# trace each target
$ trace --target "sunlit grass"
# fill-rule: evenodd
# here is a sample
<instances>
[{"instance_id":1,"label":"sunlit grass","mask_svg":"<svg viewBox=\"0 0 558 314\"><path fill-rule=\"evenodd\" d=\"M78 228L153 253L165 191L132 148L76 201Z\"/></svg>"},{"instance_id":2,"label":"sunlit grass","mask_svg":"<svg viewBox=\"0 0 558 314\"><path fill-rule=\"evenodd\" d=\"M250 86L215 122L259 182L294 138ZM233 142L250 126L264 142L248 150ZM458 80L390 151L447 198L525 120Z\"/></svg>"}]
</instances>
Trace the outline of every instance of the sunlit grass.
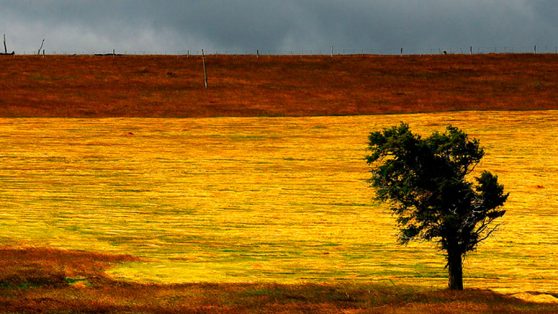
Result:
<instances>
[{"instance_id":1,"label":"sunlit grass","mask_svg":"<svg viewBox=\"0 0 558 314\"><path fill-rule=\"evenodd\" d=\"M558 156L558 111L540 112L487 112L345 117L277 118L150 119L0 119L0 244L49 246L130 254L143 257L144 261L125 264L111 271L112 276L124 279L170 283L183 282L376 282L442 287L446 280L443 256L429 243L419 243L404 247L396 244L396 225L387 208L372 201L373 191L367 186L368 170L364 160L368 132L404 121L409 123L414 131L427 134L450 123L462 128L486 147L487 154L478 170L489 169L498 175L510 193L501 230L465 260L465 286L518 290L557 291L558 276L554 266L558 264Z\"/></svg>"}]
</instances>

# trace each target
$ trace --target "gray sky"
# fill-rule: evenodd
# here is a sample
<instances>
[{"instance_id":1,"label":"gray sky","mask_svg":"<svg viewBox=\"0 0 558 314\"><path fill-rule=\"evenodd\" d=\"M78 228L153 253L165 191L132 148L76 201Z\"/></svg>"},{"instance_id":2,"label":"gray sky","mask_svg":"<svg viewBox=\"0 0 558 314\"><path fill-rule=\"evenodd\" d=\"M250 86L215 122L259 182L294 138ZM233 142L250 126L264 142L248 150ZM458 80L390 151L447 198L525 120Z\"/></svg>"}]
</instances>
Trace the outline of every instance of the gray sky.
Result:
<instances>
[{"instance_id":1,"label":"gray sky","mask_svg":"<svg viewBox=\"0 0 558 314\"><path fill-rule=\"evenodd\" d=\"M134 53L182 53L188 50L194 51L204 48L212 52L252 52L258 49L265 52L283 53L307 51L328 53L333 45L337 51L358 52L395 53L403 46L407 52L427 53L432 50L453 50L472 46L485 49L532 49L533 45L553 51L558 45L558 1L554 0L281 0L42 0L0 0L0 33L7 33L9 50L31 53L38 49L42 38L46 38L45 48L48 52L69 53L88 53L113 51Z\"/></svg>"}]
</instances>

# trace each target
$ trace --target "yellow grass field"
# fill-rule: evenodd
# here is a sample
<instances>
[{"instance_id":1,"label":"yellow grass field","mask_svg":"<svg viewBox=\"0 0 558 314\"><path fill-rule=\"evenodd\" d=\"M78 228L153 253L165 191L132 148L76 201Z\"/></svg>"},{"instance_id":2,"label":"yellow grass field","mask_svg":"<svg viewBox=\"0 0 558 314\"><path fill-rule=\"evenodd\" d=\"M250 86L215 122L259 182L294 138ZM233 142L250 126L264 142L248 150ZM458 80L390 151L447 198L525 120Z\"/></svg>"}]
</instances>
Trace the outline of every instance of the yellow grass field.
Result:
<instances>
[{"instance_id":1,"label":"yellow grass field","mask_svg":"<svg viewBox=\"0 0 558 314\"><path fill-rule=\"evenodd\" d=\"M465 260L465 286L508 291L558 292L558 156L558 111L534 112L484 112L336 117L168 119L144 118L74 119L50 118L0 118L0 245L21 246L43 246L129 254L141 257L141 262L126 263L109 271L115 278L134 281L172 283L195 282L269 282L288 283L311 282L365 282L443 287L447 284L443 257L431 243L417 243L404 247L396 243L396 225L387 208L373 201L373 192L367 185L368 171L365 159L368 133L403 121L425 135L450 123L464 129L470 136L479 138L487 153L478 170L488 169L496 173L511 193L500 230Z\"/></svg>"}]
</instances>

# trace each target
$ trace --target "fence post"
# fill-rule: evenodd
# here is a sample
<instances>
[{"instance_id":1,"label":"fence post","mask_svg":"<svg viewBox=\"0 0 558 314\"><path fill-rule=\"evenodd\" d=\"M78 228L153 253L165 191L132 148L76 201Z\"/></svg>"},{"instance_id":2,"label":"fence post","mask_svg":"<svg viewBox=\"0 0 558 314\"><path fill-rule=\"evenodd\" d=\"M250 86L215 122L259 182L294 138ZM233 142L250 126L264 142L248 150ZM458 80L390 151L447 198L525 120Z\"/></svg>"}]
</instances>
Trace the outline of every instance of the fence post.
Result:
<instances>
[{"instance_id":1,"label":"fence post","mask_svg":"<svg viewBox=\"0 0 558 314\"><path fill-rule=\"evenodd\" d=\"M41 51L43 47L45 40L46 39L42 39L42 42L39 49L38 50L37 55L40 55L41 53Z\"/></svg>"},{"instance_id":2,"label":"fence post","mask_svg":"<svg viewBox=\"0 0 558 314\"><path fill-rule=\"evenodd\" d=\"M4 46L5 54L8 54L6 42L6 35L4 34L3 38L3 42Z\"/></svg>"},{"instance_id":3,"label":"fence post","mask_svg":"<svg viewBox=\"0 0 558 314\"><path fill-rule=\"evenodd\" d=\"M204 51L202 48L202 61L203 65L204 79L204 86L206 90L208 87L208 82L206 66L205 59Z\"/></svg>"},{"instance_id":4,"label":"fence post","mask_svg":"<svg viewBox=\"0 0 558 314\"><path fill-rule=\"evenodd\" d=\"M537 51L537 47L538 46L534 45L534 52L536 55Z\"/></svg>"}]
</instances>

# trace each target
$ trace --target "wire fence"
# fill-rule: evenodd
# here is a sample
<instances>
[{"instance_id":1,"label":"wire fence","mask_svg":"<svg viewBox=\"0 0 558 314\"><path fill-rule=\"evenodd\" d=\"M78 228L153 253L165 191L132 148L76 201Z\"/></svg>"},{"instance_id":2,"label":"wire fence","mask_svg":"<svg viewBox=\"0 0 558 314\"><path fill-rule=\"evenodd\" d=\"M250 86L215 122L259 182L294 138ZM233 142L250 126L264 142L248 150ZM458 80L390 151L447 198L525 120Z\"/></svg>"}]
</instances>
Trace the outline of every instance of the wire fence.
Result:
<instances>
[{"instance_id":1,"label":"wire fence","mask_svg":"<svg viewBox=\"0 0 558 314\"><path fill-rule=\"evenodd\" d=\"M558 45L534 45L530 46L496 46L492 47L484 46L424 48L404 48L406 47L376 49L372 48L365 49L347 48L337 47L333 46L328 49L288 49L284 50L248 49L204 49L205 55L282 55L384 55L426 55L449 54L515 54L535 53L546 54L558 54ZM46 55L87 55L102 54L109 55L113 54L134 55L202 55L202 49L190 49L167 51L121 51L110 49L112 50L95 52L87 51L45 50ZM36 55L38 51L24 51L20 52L16 51L17 55Z\"/></svg>"}]
</instances>

